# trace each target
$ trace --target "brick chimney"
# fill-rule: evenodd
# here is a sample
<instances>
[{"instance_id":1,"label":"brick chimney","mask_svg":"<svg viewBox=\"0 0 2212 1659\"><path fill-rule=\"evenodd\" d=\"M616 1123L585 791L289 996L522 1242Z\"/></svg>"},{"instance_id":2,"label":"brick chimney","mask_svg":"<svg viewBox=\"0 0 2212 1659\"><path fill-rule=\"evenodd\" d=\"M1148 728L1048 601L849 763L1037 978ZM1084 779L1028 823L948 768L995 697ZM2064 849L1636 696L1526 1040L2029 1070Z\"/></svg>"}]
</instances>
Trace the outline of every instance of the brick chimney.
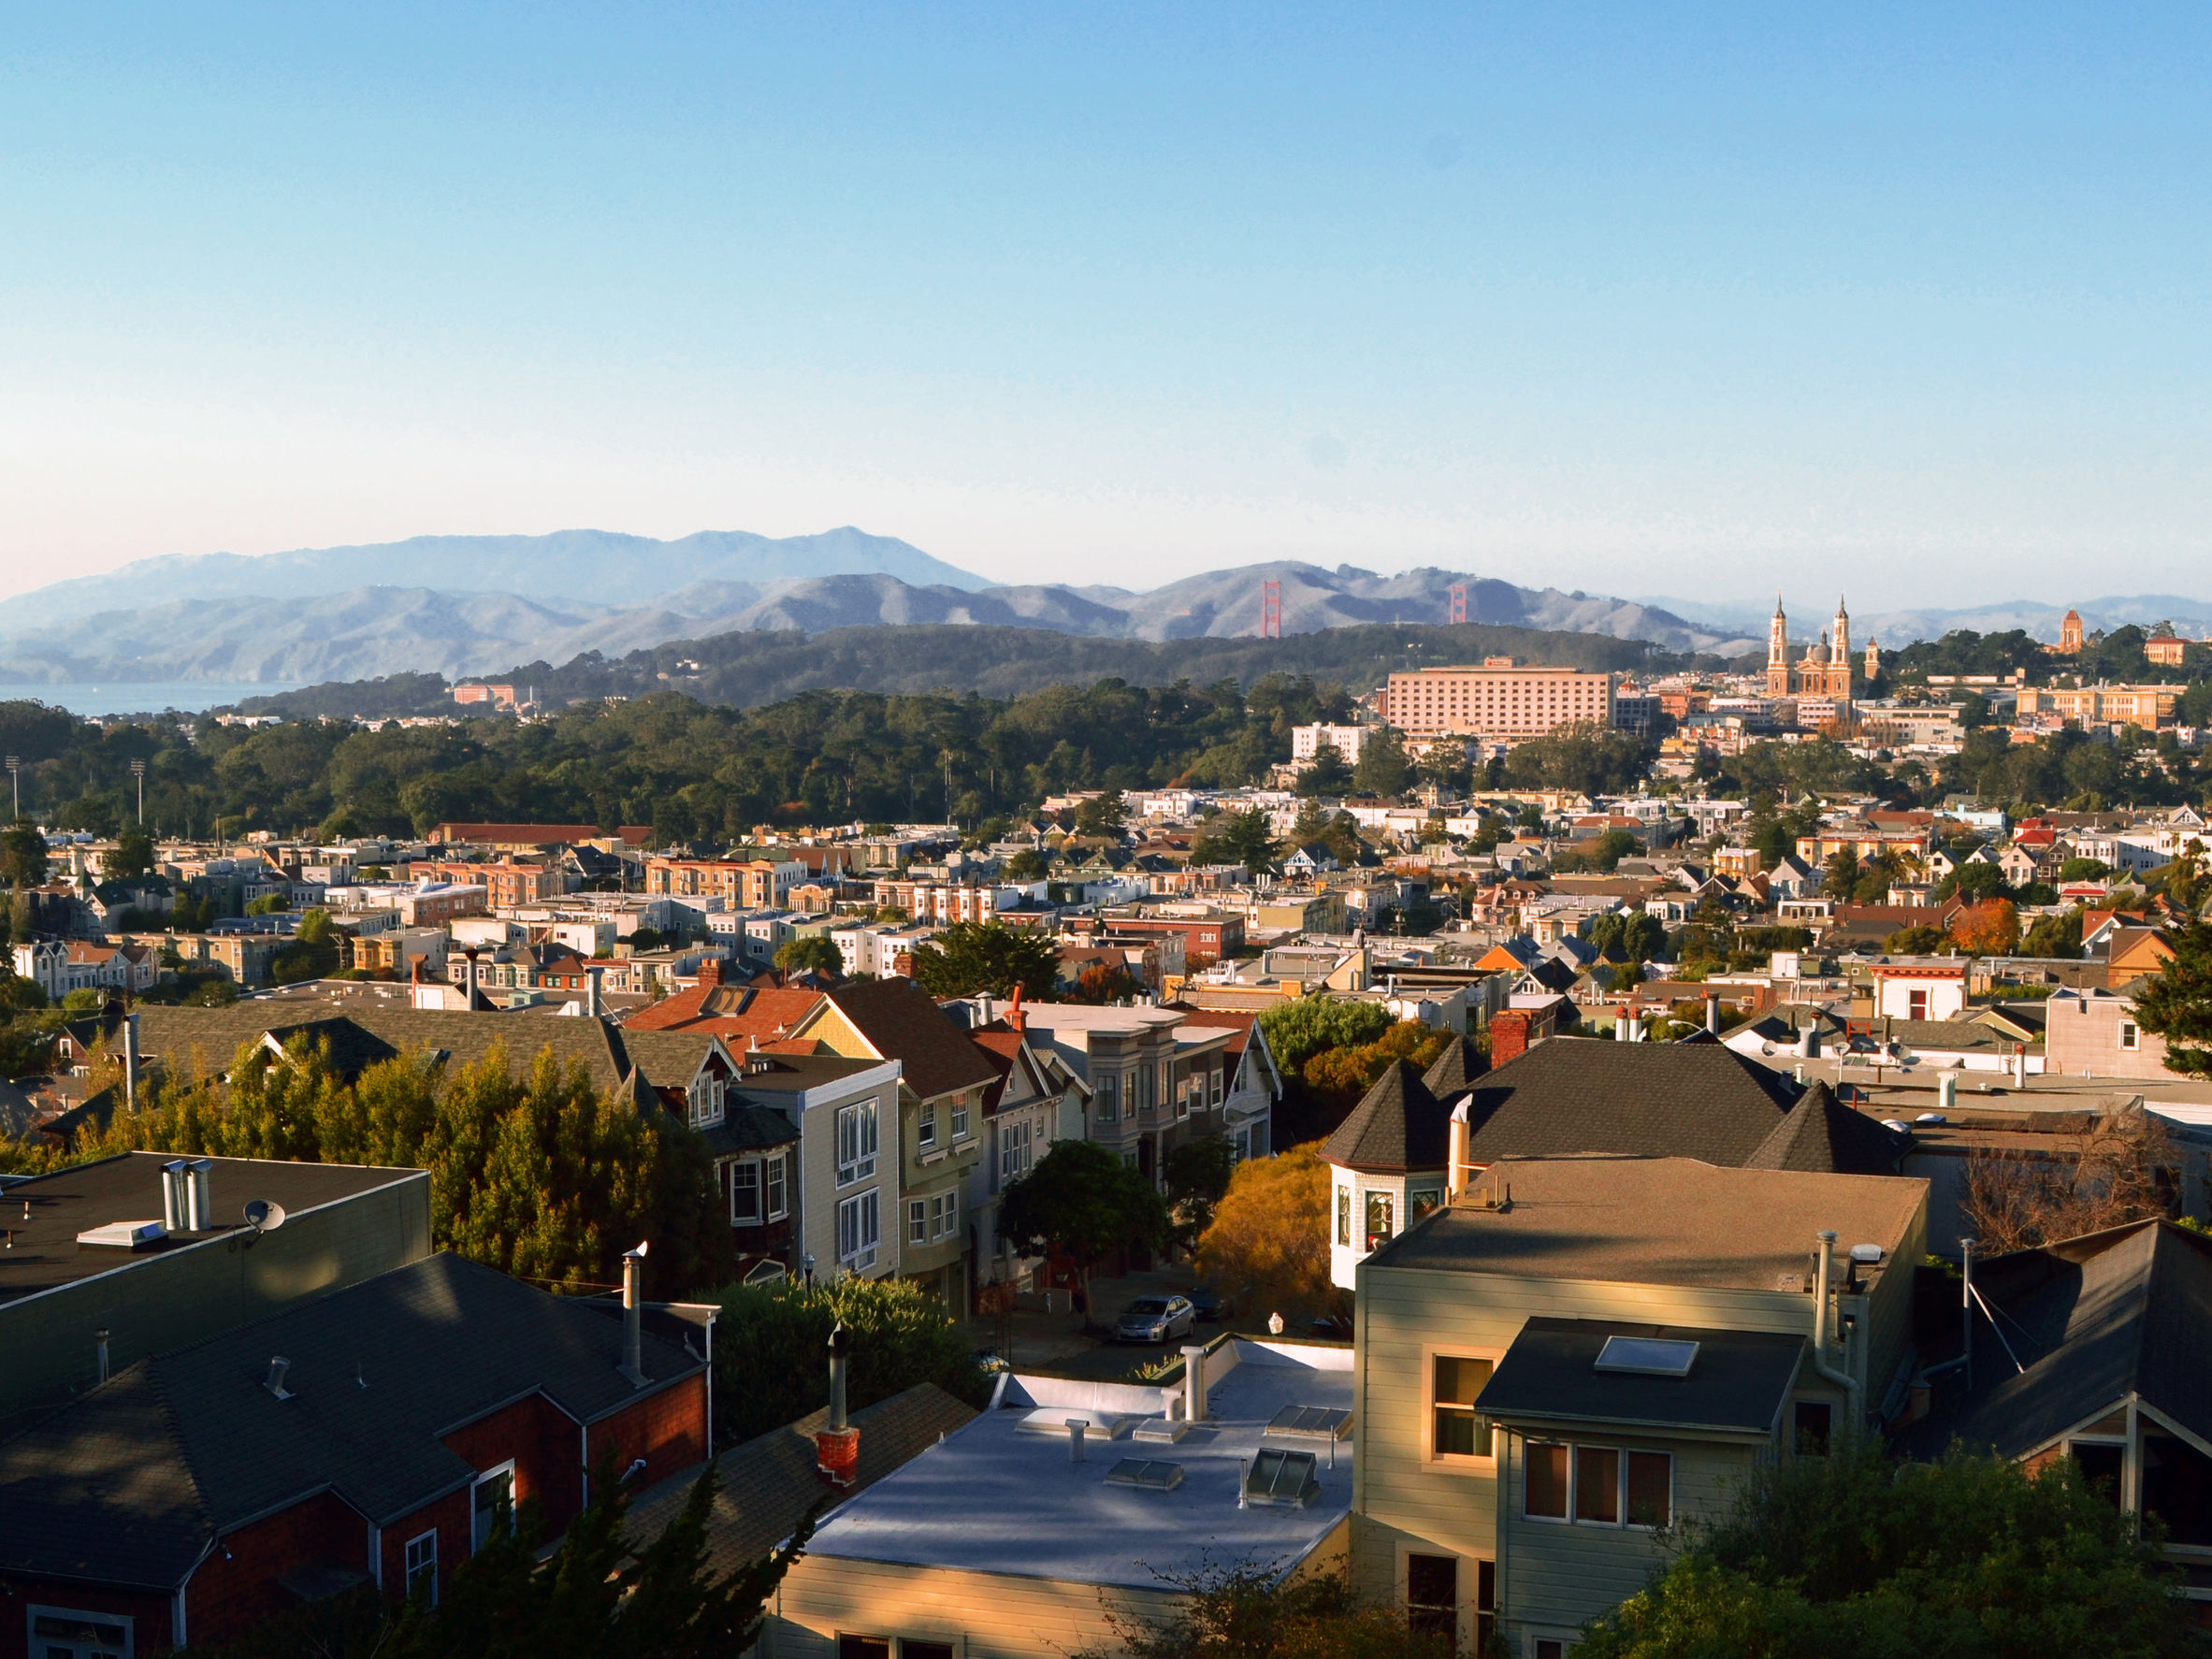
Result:
<instances>
[{"instance_id":1,"label":"brick chimney","mask_svg":"<svg viewBox=\"0 0 2212 1659\"><path fill-rule=\"evenodd\" d=\"M720 986L723 982L723 964L719 957L711 957L702 958L698 970L697 979L700 986Z\"/></svg>"},{"instance_id":2,"label":"brick chimney","mask_svg":"<svg viewBox=\"0 0 2212 1659\"><path fill-rule=\"evenodd\" d=\"M1025 1033L1027 1014L1022 1005L1022 988L1018 983L1014 989L1011 1003L1005 1016L1005 1023L1017 1033Z\"/></svg>"},{"instance_id":3,"label":"brick chimney","mask_svg":"<svg viewBox=\"0 0 2212 1659\"><path fill-rule=\"evenodd\" d=\"M1493 1016L1489 1024L1491 1066L1496 1068L1525 1053L1528 1047L1533 1016L1525 1010L1505 1010Z\"/></svg>"}]
</instances>

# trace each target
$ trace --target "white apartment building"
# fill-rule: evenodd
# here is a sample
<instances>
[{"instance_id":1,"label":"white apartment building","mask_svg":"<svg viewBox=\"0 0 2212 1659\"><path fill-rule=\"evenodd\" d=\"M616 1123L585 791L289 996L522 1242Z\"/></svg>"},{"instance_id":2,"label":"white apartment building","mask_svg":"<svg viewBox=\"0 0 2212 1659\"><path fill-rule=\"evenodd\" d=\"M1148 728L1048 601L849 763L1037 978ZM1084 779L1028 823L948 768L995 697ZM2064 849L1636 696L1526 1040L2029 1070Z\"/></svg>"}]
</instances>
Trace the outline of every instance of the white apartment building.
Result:
<instances>
[{"instance_id":1,"label":"white apartment building","mask_svg":"<svg viewBox=\"0 0 2212 1659\"><path fill-rule=\"evenodd\" d=\"M1381 700L1382 713L1391 725L1414 737L1468 736L1499 739L1523 739L1542 736L1561 728L1583 724L1610 726L1615 723L1615 676L1564 668L1488 667L1468 665L1394 672Z\"/></svg>"},{"instance_id":2,"label":"white apartment building","mask_svg":"<svg viewBox=\"0 0 2212 1659\"><path fill-rule=\"evenodd\" d=\"M1370 729L1355 725L1316 724L1293 728L1293 762L1302 767L1310 765L1318 750L1324 745L1335 748L1348 764L1356 764L1360 757L1362 745Z\"/></svg>"}]
</instances>

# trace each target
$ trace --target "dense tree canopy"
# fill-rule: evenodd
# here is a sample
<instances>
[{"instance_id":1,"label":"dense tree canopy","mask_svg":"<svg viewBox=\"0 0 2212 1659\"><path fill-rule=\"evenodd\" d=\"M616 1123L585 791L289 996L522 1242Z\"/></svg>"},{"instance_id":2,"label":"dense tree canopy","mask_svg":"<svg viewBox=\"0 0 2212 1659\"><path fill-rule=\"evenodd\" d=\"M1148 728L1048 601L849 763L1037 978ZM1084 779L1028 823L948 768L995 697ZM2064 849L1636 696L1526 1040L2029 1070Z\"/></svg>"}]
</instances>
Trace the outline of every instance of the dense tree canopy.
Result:
<instances>
[{"instance_id":1,"label":"dense tree canopy","mask_svg":"<svg viewBox=\"0 0 2212 1659\"><path fill-rule=\"evenodd\" d=\"M1057 943L1051 936L1035 930L1010 927L1001 922L951 924L914 949L914 978L931 996L946 1000L988 992L1005 998L1019 988L1031 1001L1048 1001L1052 997L1060 967Z\"/></svg>"},{"instance_id":2,"label":"dense tree canopy","mask_svg":"<svg viewBox=\"0 0 2212 1659\"><path fill-rule=\"evenodd\" d=\"M1956 1453L1936 1464L1895 1464L1872 1442L1754 1470L1733 1512L1716 1525L1695 1530L1650 1587L1593 1625L1574 1651L1581 1659L2113 1659L2205 1653L2174 1572L2107 1494L2094 1491L2069 1459L2031 1476L2013 1463Z\"/></svg>"}]
</instances>

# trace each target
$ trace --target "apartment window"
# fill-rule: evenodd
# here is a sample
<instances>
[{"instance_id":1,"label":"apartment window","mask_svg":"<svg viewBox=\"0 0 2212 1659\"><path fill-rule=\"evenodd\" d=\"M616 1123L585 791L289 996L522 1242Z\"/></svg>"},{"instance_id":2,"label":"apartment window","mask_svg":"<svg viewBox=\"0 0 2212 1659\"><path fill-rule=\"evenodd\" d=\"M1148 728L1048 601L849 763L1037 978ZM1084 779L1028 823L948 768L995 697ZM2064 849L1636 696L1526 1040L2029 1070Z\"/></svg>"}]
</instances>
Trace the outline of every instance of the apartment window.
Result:
<instances>
[{"instance_id":1,"label":"apartment window","mask_svg":"<svg viewBox=\"0 0 2212 1659\"><path fill-rule=\"evenodd\" d=\"M763 1161L762 1164L766 1219L771 1221L784 1219L788 1214L787 1177L787 1154L777 1154Z\"/></svg>"},{"instance_id":2,"label":"apartment window","mask_svg":"<svg viewBox=\"0 0 2212 1659\"><path fill-rule=\"evenodd\" d=\"M1386 1191L1368 1190L1365 1193L1366 1236L1365 1249L1371 1251L1394 1235L1395 1195Z\"/></svg>"},{"instance_id":3,"label":"apartment window","mask_svg":"<svg viewBox=\"0 0 2212 1659\"><path fill-rule=\"evenodd\" d=\"M907 1242L911 1245L926 1245L930 1238L928 1200L910 1200L907 1205Z\"/></svg>"},{"instance_id":4,"label":"apartment window","mask_svg":"<svg viewBox=\"0 0 2212 1659\"><path fill-rule=\"evenodd\" d=\"M1217 1067L1211 1071L1211 1104L1218 1108L1224 1101L1225 1080L1225 1073L1222 1068Z\"/></svg>"},{"instance_id":5,"label":"apartment window","mask_svg":"<svg viewBox=\"0 0 2212 1659\"><path fill-rule=\"evenodd\" d=\"M1187 1118L1191 1109L1190 1102L1194 1083L1201 1092L1203 1102L1203 1082L1186 1077L1176 1088L1176 1116L1178 1120Z\"/></svg>"},{"instance_id":6,"label":"apartment window","mask_svg":"<svg viewBox=\"0 0 2212 1659\"><path fill-rule=\"evenodd\" d=\"M839 1187L874 1176L878 1150L879 1118L877 1102L873 1099L838 1108L836 1121L837 1171L836 1183Z\"/></svg>"},{"instance_id":7,"label":"apartment window","mask_svg":"<svg viewBox=\"0 0 2212 1659\"><path fill-rule=\"evenodd\" d=\"M1634 1527L1663 1528L1671 1523L1671 1454L1661 1452L1631 1450L1626 1453L1626 1486L1627 1525Z\"/></svg>"},{"instance_id":8,"label":"apartment window","mask_svg":"<svg viewBox=\"0 0 2212 1659\"><path fill-rule=\"evenodd\" d=\"M1494 1367L1491 1359L1437 1354L1431 1361L1432 1401L1432 1457L1490 1457L1493 1453L1493 1430L1490 1421L1474 1410L1474 1402L1489 1380Z\"/></svg>"},{"instance_id":9,"label":"apartment window","mask_svg":"<svg viewBox=\"0 0 2212 1659\"><path fill-rule=\"evenodd\" d=\"M1341 1185L1337 1188L1337 1242L1338 1246L1349 1248L1352 1242L1352 1192L1350 1188Z\"/></svg>"},{"instance_id":10,"label":"apartment window","mask_svg":"<svg viewBox=\"0 0 2212 1659\"><path fill-rule=\"evenodd\" d=\"M2123 1050L2133 1051L2139 1049L2139 1029L2134 1021L2123 1020L2118 1023L2118 1046Z\"/></svg>"},{"instance_id":11,"label":"apartment window","mask_svg":"<svg viewBox=\"0 0 2212 1659\"><path fill-rule=\"evenodd\" d=\"M30 1645L28 1652L43 1659L130 1659L135 1651L135 1621L132 1616L105 1612L90 1612L32 1604L26 1609Z\"/></svg>"},{"instance_id":12,"label":"apartment window","mask_svg":"<svg viewBox=\"0 0 2212 1659\"><path fill-rule=\"evenodd\" d=\"M932 1198L932 1240L941 1240L951 1236L956 1233L959 1223L959 1203L957 1191L947 1191Z\"/></svg>"},{"instance_id":13,"label":"apartment window","mask_svg":"<svg viewBox=\"0 0 2212 1659\"><path fill-rule=\"evenodd\" d=\"M934 1103L924 1103L919 1108L918 1123L918 1143L920 1147L927 1148L933 1147L936 1141L936 1108Z\"/></svg>"},{"instance_id":14,"label":"apartment window","mask_svg":"<svg viewBox=\"0 0 2212 1659\"><path fill-rule=\"evenodd\" d=\"M968 1097L964 1093L955 1097L952 1104L950 1118L950 1131L953 1140L958 1141L965 1138L969 1132L969 1115Z\"/></svg>"},{"instance_id":15,"label":"apartment window","mask_svg":"<svg viewBox=\"0 0 2212 1659\"><path fill-rule=\"evenodd\" d=\"M838 1638L838 1659L890 1659L890 1644L888 1638L862 1636L840 1635Z\"/></svg>"},{"instance_id":16,"label":"apartment window","mask_svg":"<svg viewBox=\"0 0 2212 1659\"><path fill-rule=\"evenodd\" d=\"M1108 1073L1100 1077L1097 1097L1099 1120L1103 1123L1110 1123L1116 1120L1120 1089L1119 1075Z\"/></svg>"},{"instance_id":17,"label":"apartment window","mask_svg":"<svg viewBox=\"0 0 2212 1659\"><path fill-rule=\"evenodd\" d=\"M1568 1520L1569 1469L1569 1449L1565 1444L1531 1441L1526 1446L1525 1476L1525 1515L1527 1519Z\"/></svg>"},{"instance_id":18,"label":"apartment window","mask_svg":"<svg viewBox=\"0 0 2212 1659\"><path fill-rule=\"evenodd\" d=\"M512 1460L476 1477L472 1489L471 1550L481 1550L499 1529L512 1524L514 1500L515 1466Z\"/></svg>"},{"instance_id":19,"label":"apartment window","mask_svg":"<svg viewBox=\"0 0 2212 1659\"><path fill-rule=\"evenodd\" d=\"M899 1645L901 1659L955 1659L955 1649L951 1642L902 1638Z\"/></svg>"},{"instance_id":20,"label":"apartment window","mask_svg":"<svg viewBox=\"0 0 2212 1659\"><path fill-rule=\"evenodd\" d=\"M1924 1020L1928 1017L1929 993L1923 989L1913 989L1908 991L1908 1017L1913 1020Z\"/></svg>"},{"instance_id":21,"label":"apartment window","mask_svg":"<svg viewBox=\"0 0 2212 1659\"><path fill-rule=\"evenodd\" d=\"M856 1273L873 1268L880 1241L879 1192L875 1189L840 1201L837 1209L837 1235L840 1264Z\"/></svg>"},{"instance_id":22,"label":"apartment window","mask_svg":"<svg viewBox=\"0 0 2212 1659\"><path fill-rule=\"evenodd\" d=\"M437 1572L438 1535L434 1529L408 1540L404 1548L404 1592L412 1600L418 1593L426 1594L430 1605L437 1605L439 1588Z\"/></svg>"},{"instance_id":23,"label":"apartment window","mask_svg":"<svg viewBox=\"0 0 2212 1659\"><path fill-rule=\"evenodd\" d=\"M1794 1404L1793 1425L1795 1447L1800 1455L1826 1456L1829 1452L1832 1429L1832 1406L1824 1402L1799 1401Z\"/></svg>"},{"instance_id":24,"label":"apartment window","mask_svg":"<svg viewBox=\"0 0 2212 1659\"><path fill-rule=\"evenodd\" d=\"M761 1219L760 1188L762 1170L759 1162L749 1161L731 1164L730 1219L734 1225L757 1225Z\"/></svg>"},{"instance_id":25,"label":"apartment window","mask_svg":"<svg viewBox=\"0 0 2212 1659\"><path fill-rule=\"evenodd\" d=\"M1008 1181L1018 1179L1026 1175L1032 1166L1033 1126L1030 1120L1017 1119L1004 1122L999 1126L1000 1143L1000 1167L1002 1178Z\"/></svg>"},{"instance_id":26,"label":"apartment window","mask_svg":"<svg viewBox=\"0 0 2212 1659\"><path fill-rule=\"evenodd\" d=\"M1574 1450L1574 1517L1577 1522L1607 1525L1618 1524L1621 1517L1621 1455L1617 1449L1578 1446Z\"/></svg>"},{"instance_id":27,"label":"apartment window","mask_svg":"<svg viewBox=\"0 0 2212 1659\"><path fill-rule=\"evenodd\" d=\"M1569 1638L1538 1637L1530 1638L1529 1652L1532 1659L1566 1659L1573 1644Z\"/></svg>"},{"instance_id":28,"label":"apartment window","mask_svg":"<svg viewBox=\"0 0 2212 1659\"><path fill-rule=\"evenodd\" d=\"M1456 1646L1458 1620L1458 1560L1453 1556L1412 1553L1407 1557L1407 1604L1410 1627L1416 1632L1439 1637Z\"/></svg>"}]
</instances>

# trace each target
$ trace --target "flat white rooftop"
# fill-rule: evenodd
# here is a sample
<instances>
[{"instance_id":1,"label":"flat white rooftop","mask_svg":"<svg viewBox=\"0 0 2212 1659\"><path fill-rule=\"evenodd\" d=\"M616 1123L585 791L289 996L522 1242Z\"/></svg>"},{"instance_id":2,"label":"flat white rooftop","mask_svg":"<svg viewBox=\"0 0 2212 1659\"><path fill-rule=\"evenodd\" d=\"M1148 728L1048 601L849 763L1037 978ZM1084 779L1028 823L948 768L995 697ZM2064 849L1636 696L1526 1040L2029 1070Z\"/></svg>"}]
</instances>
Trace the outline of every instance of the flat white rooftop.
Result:
<instances>
[{"instance_id":1,"label":"flat white rooftop","mask_svg":"<svg viewBox=\"0 0 2212 1659\"><path fill-rule=\"evenodd\" d=\"M1208 1416L1174 1440L1142 1435L1144 1422L1162 1423L1181 1390L1018 1375L1008 1378L999 1404L831 1514L807 1547L811 1555L940 1567L1151 1591L1207 1567L1247 1565L1288 1571L1323 1542L1350 1513L1354 1441L1324 1435L1269 1433L1266 1425L1290 1407L1348 1411L1352 1402L1352 1352L1346 1348L1234 1339L1209 1356ZM1316 1488L1303 1506L1238 1505L1250 1464L1262 1450L1313 1454ZM1134 1419L1134 1432L1086 1435L1085 1462L1071 1463L1067 1434L1040 1433L1036 1420L1055 1407L1070 1417ZM1178 1465L1179 1481L1160 1475L1108 1480L1124 1459Z\"/></svg>"}]
</instances>

